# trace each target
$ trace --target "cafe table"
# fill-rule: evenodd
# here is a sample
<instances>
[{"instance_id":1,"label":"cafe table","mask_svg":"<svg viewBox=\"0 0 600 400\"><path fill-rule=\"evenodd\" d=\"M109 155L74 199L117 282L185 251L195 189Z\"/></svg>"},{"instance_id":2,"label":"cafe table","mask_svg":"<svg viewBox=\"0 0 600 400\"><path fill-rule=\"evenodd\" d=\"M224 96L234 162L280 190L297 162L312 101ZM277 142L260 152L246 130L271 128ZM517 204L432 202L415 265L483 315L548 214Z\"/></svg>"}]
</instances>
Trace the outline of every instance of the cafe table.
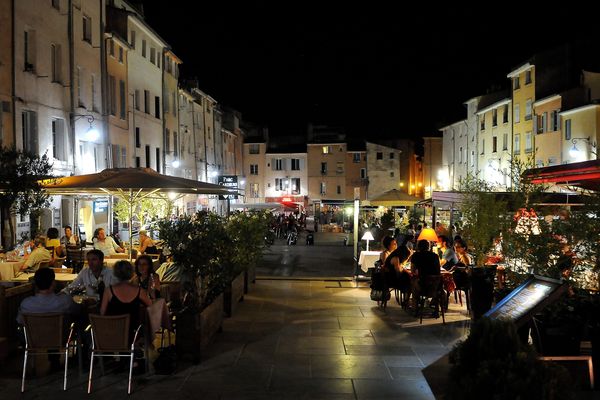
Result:
<instances>
[{"instance_id":1,"label":"cafe table","mask_svg":"<svg viewBox=\"0 0 600 400\"><path fill-rule=\"evenodd\" d=\"M55 280L59 282L70 282L74 281L78 274L66 273L56 273L55 276ZM26 282L35 275L33 273L20 273L15 276L10 280L14 282Z\"/></svg>"},{"instance_id":2,"label":"cafe table","mask_svg":"<svg viewBox=\"0 0 600 400\"><path fill-rule=\"evenodd\" d=\"M381 251L361 251L359 257L358 263L361 267L361 271L367 272L369 268L373 268L376 261L379 259Z\"/></svg>"},{"instance_id":3,"label":"cafe table","mask_svg":"<svg viewBox=\"0 0 600 400\"><path fill-rule=\"evenodd\" d=\"M8 281L13 279L20 268L23 264L23 260L19 261L4 261L0 262L0 280L4 281Z\"/></svg>"}]
</instances>

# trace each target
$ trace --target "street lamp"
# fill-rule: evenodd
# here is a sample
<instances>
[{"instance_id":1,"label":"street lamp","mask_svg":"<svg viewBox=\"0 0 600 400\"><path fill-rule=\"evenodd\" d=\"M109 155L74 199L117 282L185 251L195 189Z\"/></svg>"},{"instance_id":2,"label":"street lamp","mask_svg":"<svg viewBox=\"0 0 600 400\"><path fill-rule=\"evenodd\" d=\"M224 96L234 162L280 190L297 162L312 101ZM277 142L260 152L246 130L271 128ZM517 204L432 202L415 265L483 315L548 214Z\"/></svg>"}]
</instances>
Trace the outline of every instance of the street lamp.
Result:
<instances>
[{"instance_id":1,"label":"street lamp","mask_svg":"<svg viewBox=\"0 0 600 400\"><path fill-rule=\"evenodd\" d=\"M175 168L179 168L180 166L180 161L176 159L176 161L175 159L172 163L172 166Z\"/></svg>"}]
</instances>

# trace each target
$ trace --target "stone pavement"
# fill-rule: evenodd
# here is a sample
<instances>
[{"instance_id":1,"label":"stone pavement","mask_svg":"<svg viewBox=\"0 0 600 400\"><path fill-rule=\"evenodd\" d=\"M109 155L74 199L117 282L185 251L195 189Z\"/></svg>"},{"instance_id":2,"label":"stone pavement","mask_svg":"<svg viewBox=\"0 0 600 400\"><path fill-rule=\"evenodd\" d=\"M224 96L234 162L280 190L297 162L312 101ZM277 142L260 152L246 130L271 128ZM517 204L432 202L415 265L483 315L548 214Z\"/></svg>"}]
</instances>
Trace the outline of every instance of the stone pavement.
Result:
<instances>
[{"instance_id":1,"label":"stone pavement","mask_svg":"<svg viewBox=\"0 0 600 400\"><path fill-rule=\"evenodd\" d=\"M455 341L467 333L469 322L465 310L451 301L446 325L439 319L425 318L423 324L391 302L384 314L370 299L368 287L355 288L352 281L296 280L258 280L234 317L226 320L221 333L198 365L183 365L174 376L157 376L135 377L132 398L161 399L323 399L332 400L361 399L433 399L433 395L422 374L422 369L449 351ZM47 378L29 380L26 395L20 396L18 371L0 374L0 399L23 398L27 399L42 398L80 399L85 398L115 399L126 398L126 374L112 374L95 379L93 396L86 395L86 376L81 376L73 369L70 375L69 390L61 392L61 374L55 374Z\"/></svg>"}]
</instances>

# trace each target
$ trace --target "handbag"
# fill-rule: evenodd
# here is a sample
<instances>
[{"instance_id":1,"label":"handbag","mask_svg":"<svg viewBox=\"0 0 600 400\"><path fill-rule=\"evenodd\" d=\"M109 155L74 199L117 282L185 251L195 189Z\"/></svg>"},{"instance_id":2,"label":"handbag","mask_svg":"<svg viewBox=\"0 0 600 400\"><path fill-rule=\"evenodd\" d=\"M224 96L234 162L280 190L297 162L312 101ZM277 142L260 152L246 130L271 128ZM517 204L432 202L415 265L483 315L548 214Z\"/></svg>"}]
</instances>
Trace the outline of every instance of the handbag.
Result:
<instances>
[{"instance_id":1,"label":"handbag","mask_svg":"<svg viewBox=\"0 0 600 400\"><path fill-rule=\"evenodd\" d=\"M153 364L154 368L156 374L161 375L171 375L176 371L177 367L177 358L176 349L175 345L168 345L170 346L158 348L159 355Z\"/></svg>"},{"instance_id":2,"label":"handbag","mask_svg":"<svg viewBox=\"0 0 600 400\"><path fill-rule=\"evenodd\" d=\"M370 295L371 300L374 301L386 301L390 300L391 296L390 292L387 290L372 289Z\"/></svg>"}]
</instances>

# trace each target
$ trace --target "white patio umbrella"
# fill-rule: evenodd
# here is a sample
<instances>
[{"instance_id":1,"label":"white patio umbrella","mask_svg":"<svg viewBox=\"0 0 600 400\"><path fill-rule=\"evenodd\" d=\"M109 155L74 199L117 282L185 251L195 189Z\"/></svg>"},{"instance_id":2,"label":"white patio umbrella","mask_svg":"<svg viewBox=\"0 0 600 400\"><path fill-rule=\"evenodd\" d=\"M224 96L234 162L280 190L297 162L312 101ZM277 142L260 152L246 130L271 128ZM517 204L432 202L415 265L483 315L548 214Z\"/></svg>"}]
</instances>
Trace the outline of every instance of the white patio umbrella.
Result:
<instances>
[{"instance_id":1,"label":"white patio umbrella","mask_svg":"<svg viewBox=\"0 0 600 400\"><path fill-rule=\"evenodd\" d=\"M42 181L42 187L51 195L77 195L106 194L118 197L127 202L130 208L129 227L130 242L132 234L132 220L134 204L139 201L150 196L170 193L185 194L207 194L218 195L239 194L236 190L222 186L204 182L177 177L163 175L149 168L115 168L113 169L106 169L98 173L75 176L50 178ZM131 244L129 251L131 257Z\"/></svg>"}]
</instances>

